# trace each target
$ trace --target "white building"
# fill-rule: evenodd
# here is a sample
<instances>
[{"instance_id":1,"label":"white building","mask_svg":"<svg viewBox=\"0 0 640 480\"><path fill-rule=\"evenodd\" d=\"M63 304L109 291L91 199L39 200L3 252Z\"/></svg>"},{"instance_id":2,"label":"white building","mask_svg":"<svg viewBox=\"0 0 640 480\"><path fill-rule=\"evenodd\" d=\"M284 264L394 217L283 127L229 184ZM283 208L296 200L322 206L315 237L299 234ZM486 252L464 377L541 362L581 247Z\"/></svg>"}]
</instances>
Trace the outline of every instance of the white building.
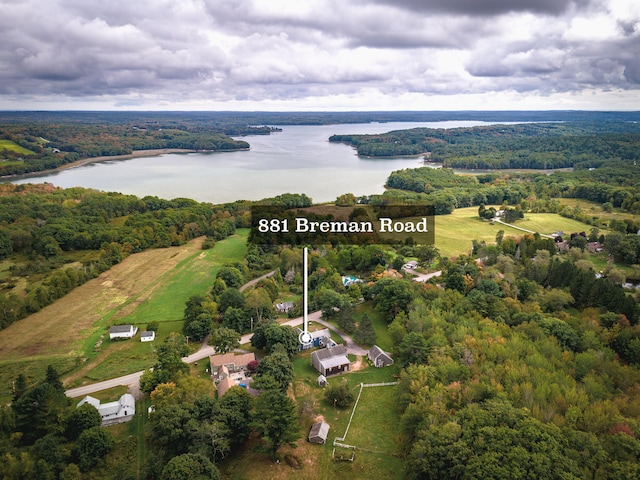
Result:
<instances>
[{"instance_id":1,"label":"white building","mask_svg":"<svg viewBox=\"0 0 640 480\"><path fill-rule=\"evenodd\" d=\"M101 404L100 400L90 396L87 396L78 403L77 407L88 403L94 406L98 411L102 418L101 426L106 426L126 422L131 420L135 414L135 399L132 395L127 393L122 395L118 401Z\"/></svg>"},{"instance_id":2,"label":"white building","mask_svg":"<svg viewBox=\"0 0 640 480\"><path fill-rule=\"evenodd\" d=\"M143 342L150 342L155 340L155 331L142 331L140 335L140 341Z\"/></svg>"},{"instance_id":3,"label":"white building","mask_svg":"<svg viewBox=\"0 0 640 480\"><path fill-rule=\"evenodd\" d=\"M109 331L110 339L121 338L131 338L138 332L138 328L131 325L118 325L110 327Z\"/></svg>"}]
</instances>

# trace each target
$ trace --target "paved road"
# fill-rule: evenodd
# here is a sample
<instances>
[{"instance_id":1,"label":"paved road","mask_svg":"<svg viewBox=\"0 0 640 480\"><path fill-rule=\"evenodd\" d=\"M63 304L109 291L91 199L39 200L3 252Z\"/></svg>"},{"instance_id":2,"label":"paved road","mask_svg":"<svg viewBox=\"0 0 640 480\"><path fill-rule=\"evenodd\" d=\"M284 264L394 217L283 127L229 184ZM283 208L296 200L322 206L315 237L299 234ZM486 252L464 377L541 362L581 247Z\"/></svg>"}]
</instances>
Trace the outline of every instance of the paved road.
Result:
<instances>
[{"instance_id":1,"label":"paved road","mask_svg":"<svg viewBox=\"0 0 640 480\"><path fill-rule=\"evenodd\" d=\"M92 384L70 389L65 392L67 396L72 398L81 397L103 390L122 385L127 386L135 390L139 388L139 381L144 371L140 371L135 373ZM308 314L308 318L309 322L316 322L336 332L343 338L347 345L347 352L356 355L366 355L367 351L354 343L351 337L323 320L321 320L321 311L316 311ZM201 349L194 353L182 359L185 363L193 363L206 358L215 353L214 348L208 345L204 345ZM281 323L284 325L297 326L303 324L303 317L298 317ZM249 343L253 334L251 333L242 336L240 340L241 344Z\"/></svg>"},{"instance_id":2,"label":"paved road","mask_svg":"<svg viewBox=\"0 0 640 480\"><path fill-rule=\"evenodd\" d=\"M72 398L79 397L83 397L92 393L122 385L137 388L139 385L139 381L144 371L140 371L135 373L134 373L108 380L67 390L65 392L67 396Z\"/></svg>"}]
</instances>

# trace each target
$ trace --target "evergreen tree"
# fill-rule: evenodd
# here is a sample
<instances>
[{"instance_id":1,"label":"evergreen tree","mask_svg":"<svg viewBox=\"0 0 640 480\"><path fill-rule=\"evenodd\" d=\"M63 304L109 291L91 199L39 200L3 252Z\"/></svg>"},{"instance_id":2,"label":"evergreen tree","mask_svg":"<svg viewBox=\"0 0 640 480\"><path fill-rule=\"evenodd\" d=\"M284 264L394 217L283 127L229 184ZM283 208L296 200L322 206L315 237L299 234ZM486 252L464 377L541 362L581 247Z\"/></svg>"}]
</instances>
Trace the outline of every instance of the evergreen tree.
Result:
<instances>
[{"instance_id":1,"label":"evergreen tree","mask_svg":"<svg viewBox=\"0 0 640 480\"><path fill-rule=\"evenodd\" d=\"M268 389L261 392L256 401L253 425L262 437L269 444L269 451L272 457L276 458L276 453L280 446L286 443L290 444L299 438L300 432L295 403L283 392L278 389Z\"/></svg>"},{"instance_id":2,"label":"evergreen tree","mask_svg":"<svg viewBox=\"0 0 640 480\"><path fill-rule=\"evenodd\" d=\"M359 323L354 335L354 341L360 345L364 345L371 346L375 344L376 340L376 334L373 328L373 325L370 319L366 313L364 313Z\"/></svg>"}]
</instances>

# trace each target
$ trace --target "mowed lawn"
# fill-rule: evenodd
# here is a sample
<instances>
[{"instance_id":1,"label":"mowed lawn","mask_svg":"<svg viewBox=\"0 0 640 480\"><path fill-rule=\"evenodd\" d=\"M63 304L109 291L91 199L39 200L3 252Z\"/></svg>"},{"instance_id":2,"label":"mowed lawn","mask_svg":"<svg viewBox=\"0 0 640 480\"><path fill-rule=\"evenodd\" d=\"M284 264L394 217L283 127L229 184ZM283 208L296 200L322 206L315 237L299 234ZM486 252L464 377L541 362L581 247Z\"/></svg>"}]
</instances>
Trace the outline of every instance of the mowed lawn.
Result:
<instances>
[{"instance_id":1,"label":"mowed lawn","mask_svg":"<svg viewBox=\"0 0 640 480\"><path fill-rule=\"evenodd\" d=\"M161 322L158 340L172 331L180 330L185 301L192 295L206 293L213 283L217 271L224 263L242 259L246 248L247 228L227 239L217 242L213 249L201 250L202 238L194 240L183 246L149 250L129 257L98 277L77 288L50 306L0 331L0 385L9 385L19 373L24 373L31 382L42 377L49 363L54 364L62 372L77 370L70 378L75 382L94 381L134 372L149 366L152 359L152 348L147 344L141 344L138 337L129 341L109 342L107 329L110 324L133 323L143 329L147 322L154 320ZM7 394L3 388L0 392L0 398Z\"/></svg>"},{"instance_id":2,"label":"mowed lawn","mask_svg":"<svg viewBox=\"0 0 640 480\"><path fill-rule=\"evenodd\" d=\"M505 225L481 220L478 216L478 207L469 207L454 210L453 214L435 216L435 230L436 246L443 256L451 257L470 253L473 239L480 242L494 243L497 232L503 229L505 236L522 236L525 232ZM566 233L579 232L584 231L588 233L591 227L581 222L550 213L526 213L524 219L518 221L513 225L542 234L550 234L560 230Z\"/></svg>"}]
</instances>

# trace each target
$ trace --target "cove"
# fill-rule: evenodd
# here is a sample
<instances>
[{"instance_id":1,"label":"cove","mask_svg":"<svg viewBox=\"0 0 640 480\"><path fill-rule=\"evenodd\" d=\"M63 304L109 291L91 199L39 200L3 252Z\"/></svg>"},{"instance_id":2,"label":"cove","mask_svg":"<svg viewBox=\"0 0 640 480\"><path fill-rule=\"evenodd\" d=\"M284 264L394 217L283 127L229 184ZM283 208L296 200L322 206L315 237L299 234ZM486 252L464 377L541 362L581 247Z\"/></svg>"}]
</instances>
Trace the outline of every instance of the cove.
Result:
<instances>
[{"instance_id":1,"label":"cove","mask_svg":"<svg viewBox=\"0 0 640 480\"><path fill-rule=\"evenodd\" d=\"M441 122L398 122L384 123L281 126L282 131L266 135L247 136L242 138L251 144L250 151L174 154L93 163L53 173L14 179L11 183L50 183L63 188L80 187L131 194L141 197L150 195L168 199L182 197L218 204L244 199L257 200L285 193L304 193L317 202L333 201L341 194L352 193L358 196L382 193L387 176L394 170L421 166L423 158L362 158L357 156L354 149L344 144L329 143L328 138L334 134L372 134L419 127L440 128L466 127L491 124L496 122L464 121Z\"/></svg>"}]
</instances>

